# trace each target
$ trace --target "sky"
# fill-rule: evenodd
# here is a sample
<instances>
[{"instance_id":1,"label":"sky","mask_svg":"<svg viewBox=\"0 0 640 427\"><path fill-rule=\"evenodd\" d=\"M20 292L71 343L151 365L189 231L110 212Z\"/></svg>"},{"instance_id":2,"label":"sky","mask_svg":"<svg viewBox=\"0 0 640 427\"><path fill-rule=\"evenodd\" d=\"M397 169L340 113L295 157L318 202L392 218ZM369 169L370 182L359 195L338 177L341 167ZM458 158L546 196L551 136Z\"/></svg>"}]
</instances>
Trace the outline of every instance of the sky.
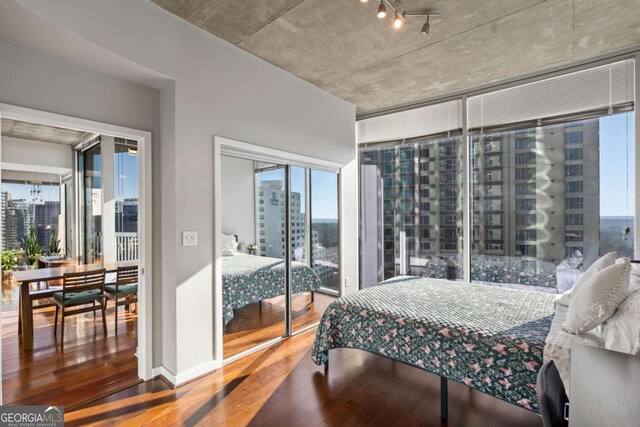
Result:
<instances>
[{"instance_id":1,"label":"sky","mask_svg":"<svg viewBox=\"0 0 640 427\"><path fill-rule=\"evenodd\" d=\"M633 113L629 112L600 118L600 206L601 216L634 216L634 206L635 200L633 159L634 161L634 134Z\"/></svg>"},{"instance_id":2,"label":"sky","mask_svg":"<svg viewBox=\"0 0 640 427\"><path fill-rule=\"evenodd\" d=\"M337 184L337 175L333 173L313 170L311 172L311 189L312 197L311 204L313 219L333 219L337 220L338 215ZM306 205L305 182L304 173L305 169L300 167L291 167L291 174L292 192L296 192L301 194L302 213L303 212ZM262 180L284 180L284 170L280 169L275 171L264 172L260 175Z\"/></svg>"}]
</instances>

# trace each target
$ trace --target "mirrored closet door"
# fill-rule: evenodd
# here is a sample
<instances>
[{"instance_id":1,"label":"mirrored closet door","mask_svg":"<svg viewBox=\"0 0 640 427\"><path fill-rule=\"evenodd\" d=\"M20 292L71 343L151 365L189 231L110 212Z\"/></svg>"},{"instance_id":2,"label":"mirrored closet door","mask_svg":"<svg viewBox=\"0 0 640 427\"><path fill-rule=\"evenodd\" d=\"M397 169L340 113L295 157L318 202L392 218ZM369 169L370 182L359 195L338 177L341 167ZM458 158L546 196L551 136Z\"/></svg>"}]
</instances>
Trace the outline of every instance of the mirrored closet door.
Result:
<instances>
[{"instance_id":1,"label":"mirrored closet door","mask_svg":"<svg viewBox=\"0 0 640 427\"><path fill-rule=\"evenodd\" d=\"M286 300L285 295L285 235L286 169L283 165L264 164L247 159L223 156L222 161L222 253L223 317L224 332L223 347L225 358L231 357L254 347L285 335Z\"/></svg>"},{"instance_id":2,"label":"mirrored closet door","mask_svg":"<svg viewBox=\"0 0 640 427\"><path fill-rule=\"evenodd\" d=\"M222 255L221 259L223 322L223 354L225 359L239 355L256 347L317 325L326 308L339 294L338 174L291 165L276 164L252 159L222 155L221 160L221 196L222 216L221 229Z\"/></svg>"}]
</instances>

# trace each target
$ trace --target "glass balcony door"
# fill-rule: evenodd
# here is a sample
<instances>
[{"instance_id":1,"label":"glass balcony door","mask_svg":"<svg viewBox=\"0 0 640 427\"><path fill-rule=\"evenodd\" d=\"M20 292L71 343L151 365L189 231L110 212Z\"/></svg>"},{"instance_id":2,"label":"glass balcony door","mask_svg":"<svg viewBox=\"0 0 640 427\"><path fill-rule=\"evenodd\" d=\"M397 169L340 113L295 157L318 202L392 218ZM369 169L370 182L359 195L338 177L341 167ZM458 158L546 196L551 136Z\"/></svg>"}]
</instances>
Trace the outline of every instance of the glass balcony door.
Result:
<instances>
[{"instance_id":1,"label":"glass balcony door","mask_svg":"<svg viewBox=\"0 0 640 427\"><path fill-rule=\"evenodd\" d=\"M318 323L325 309L340 293L339 254L338 191L339 174L293 166L291 170L290 214L291 264L291 294L292 328L294 333L305 329Z\"/></svg>"},{"instance_id":2,"label":"glass balcony door","mask_svg":"<svg viewBox=\"0 0 640 427\"><path fill-rule=\"evenodd\" d=\"M81 242L81 252L84 258L83 262L87 264L102 263L102 208L103 204L102 197L102 168L101 145L98 143L79 154L79 163L82 176L82 181L81 194L83 203L80 210L83 229L83 238Z\"/></svg>"}]
</instances>

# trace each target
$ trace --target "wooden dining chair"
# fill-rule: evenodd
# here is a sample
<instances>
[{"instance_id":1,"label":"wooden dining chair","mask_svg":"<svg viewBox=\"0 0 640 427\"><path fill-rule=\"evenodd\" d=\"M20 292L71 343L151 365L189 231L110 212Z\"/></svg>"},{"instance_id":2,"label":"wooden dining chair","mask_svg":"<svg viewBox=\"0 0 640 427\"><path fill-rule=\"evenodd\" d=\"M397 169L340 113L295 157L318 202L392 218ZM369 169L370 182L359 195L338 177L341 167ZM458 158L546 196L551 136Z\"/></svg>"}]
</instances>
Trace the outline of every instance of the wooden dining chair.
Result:
<instances>
[{"instance_id":1,"label":"wooden dining chair","mask_svg":"<svg viewBox=\"0 0 640 427\"><path fill-rule=\"evenodd\" d=\"M105 269L92 270L94 271L70 273L65 273L63 279L62 286L62 290L53 294L56 305L54 324L54 336L56 333L58 318L58 314L61 310L61 347L64 348L64 321L66 317L87 312L94 312L95 318L95 311L100 310L102 315L104 334L107 335L106 317L105 313L106 305L104 289L105 275Z\"/></svg>"},{"instance_id":2,"label":"wooden dining chair","mask_svg":"<svg viewBox=\"0 0 640 427\"><path fill-rule=\"evenodd\" d=\"M138 302L137 293L138 295L138 266L137 266L118 267L117 269L116 280L114 284L109 284L105 286L105 294L107 298L113 300L115 304L114 313L116 336L118 332L118 306L128 306L131 304Z\"/></svg>"}]
</instances>

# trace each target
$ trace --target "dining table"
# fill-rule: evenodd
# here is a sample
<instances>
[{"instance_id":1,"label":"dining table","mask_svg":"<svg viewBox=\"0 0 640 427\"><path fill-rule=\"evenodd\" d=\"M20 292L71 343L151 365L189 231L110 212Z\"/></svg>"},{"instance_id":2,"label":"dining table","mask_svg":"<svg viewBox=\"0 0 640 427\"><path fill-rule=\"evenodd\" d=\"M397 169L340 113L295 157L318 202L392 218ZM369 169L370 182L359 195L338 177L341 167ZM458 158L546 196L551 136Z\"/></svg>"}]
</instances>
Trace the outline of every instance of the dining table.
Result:
<instances>
[{"instance_id":1,"label":"dining table","mask_svg":"<svg viewBox=\"0 0 640 427\"><path fill-rule=\"evenodd\" d=\"M63 279L65 274L72 273L87 272L104 269L106 273L113 273L117 271L118 267L125 267L137 265L137 262L109 262L101 264L89 264L69 265L58 267L23 270L13 272L13 276L20 286L19 301L19 341L25 350L31 350L33 347L33 310L30 287L32 283L49 282Z\"/></svg>"}]
</instances>

